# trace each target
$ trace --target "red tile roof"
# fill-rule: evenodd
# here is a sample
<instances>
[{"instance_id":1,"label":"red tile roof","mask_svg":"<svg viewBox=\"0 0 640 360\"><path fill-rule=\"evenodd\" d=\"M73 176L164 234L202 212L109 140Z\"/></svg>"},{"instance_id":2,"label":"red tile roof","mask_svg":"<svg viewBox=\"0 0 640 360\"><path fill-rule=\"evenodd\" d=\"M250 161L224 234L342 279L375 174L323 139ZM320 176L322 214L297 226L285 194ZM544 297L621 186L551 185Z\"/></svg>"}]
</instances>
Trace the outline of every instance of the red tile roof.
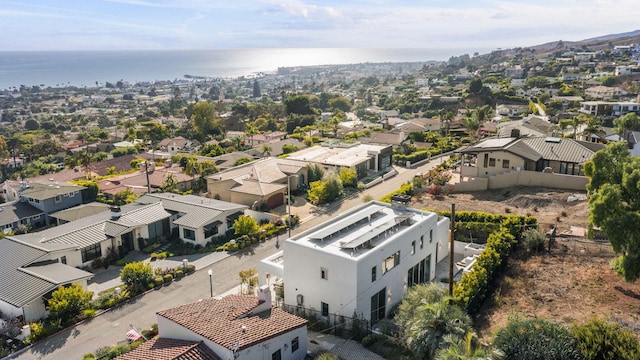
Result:
<instances>
[{"instance_id":1,"label":"red tile roof","mask_svg":"<svg viewBox=\"0 0 640 360\"><path fill-rule=\"evenodd\" d=\"M188 341L164 338L154 338L142 344L134 350L116 357L115 360L206 360L220 360L220 358L211 350L201 342Z\"/></svg>"},{"instance_id":2,"label":"red tile roof","mask_svg":"<svg viewBox=\"0 0 640 360\"><path fill-rule=\"evenodd\" d=\"M158 315L168 319L228 349L233 350L237 343L240 350L288 332L306 325L307 320L288 313L279 308L275 308L256 314L248 314L260 303L256 296L239 295L230 295L220 299L211 298L159 312ZM241 332L244 325L245 333Z\"/></svg>"}]
</instances>

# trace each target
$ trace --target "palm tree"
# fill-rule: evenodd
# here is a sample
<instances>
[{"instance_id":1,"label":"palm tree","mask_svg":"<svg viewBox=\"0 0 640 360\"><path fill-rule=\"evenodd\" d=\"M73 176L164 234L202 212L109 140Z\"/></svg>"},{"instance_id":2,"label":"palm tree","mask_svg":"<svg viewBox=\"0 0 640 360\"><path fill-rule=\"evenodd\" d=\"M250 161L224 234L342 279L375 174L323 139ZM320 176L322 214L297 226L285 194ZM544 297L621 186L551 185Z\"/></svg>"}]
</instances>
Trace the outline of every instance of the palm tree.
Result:
<instances>
[{"instance_id":1,"label":"palm tree","mask_svg":"<svg viewBox=\"0 0 640 360\"><path fill-rule=\"evenodd\" d=\"M477 117L465 117L462 121L466 128L468 129L472 139L475 139L480 128L481 124Z\"/></svg>"},{"instance_id":2,"label":"palm tree","mask_svg":"<svg viewBox=\"0 0 640 360\"><path fill-rule=\"evenodd\" d=\"M251 145L252 148L253 146L253 135L254 135L260 132L258 130L253 124L249 123L246 123L245 126L244 136L250 137Z\"/></svg>"},{"instance_id":3,"label":"palm tree","mask_svg":"<svg viewBox=\"0 0 640 360\"><path fill-rule=\"evenodd\" d=\"M196 174L200 174L201 172L201 168L199 163L195 157L191 156L187 160L185 164L185 168L184 171L186 175L191 175L193 180Z\"/></svg>"},{"instance_id":4,"label":"palm tree","mask_svg":"<svg viewBox=\"0 0 640 360\"><path fill-rule=\"evenodd\" d=\"M586 121L586 125L583 131L583 132L587 134L586 138L588 139L585 141L591 141L591 135L602 131L603 129L601 120L593 116L585 114L587 117Z\"/></svg>"},{"instance_id":5,"label":"palm tree","mask_svg":"<svg viewBox=\"0 0 640 360\"><path fill-rule=\"evenodd\" d=\"M479 341L476 334L472 332L469 332L461 338L456 336L448 335L444 337L444 347L438 351L435 357L436 360L495 360L504 358L504 354L498 350L492 351L482 346Z\"/></svg>"},{"instance_id":6,"label":"palm tree","mask_svg":"<svg viewBox=\"0 0 640 360\"><path fill-rule=\"evenodd\" d=\"M271 148L267 143L263 144L261 149L263 156L269 157L270 156L272 151L273 151L272 146Z\"/></svg>"},{"instance_id":7,"label":"palm tree","mask_svg":"<svg viewBox=\"0 0 640 360\"><path fill-rule=\"evenodd\" d=\"M587 122L585 118L586 114L580 114L576 116L574 116L571 120L571 126L573 129L573 139L577 140L577 133L579 126Z\"/></svg>"},{"instance_id":8,"label":"palm tree","mask_svg":"<svg viewBox=\"0 0 640 360\"><path fill-rule=\"evenodd\" d=\"M565 135L565 131L571 124L571 120L561 120L558 122L558 126L560 129L562 137L566 136Z\"/></svg>"},{"instance_id":9,"label":"palm tree","mask_svg":"<svg viewBox=\"0 0 640 360\"><path fill-rule=\"evenodd\" d=\"M613 120L614 127L620 136L626 141L628 141L628 135L630 131L640 130L640 116L634 113L628 113Z\"/></svg>"},{"instance_id":10,"label":"palm tree","mask_svg":"<svg viewBox=\"0 0 640 360\"><path fill-rule=\"evenodd\" d=\"M422 303L415 308L414 316L406 321L406 326L403 339L412 352L422 359L434 359L436 353L441 346L446 335L463 336L471 329L471 319L459 306L450 304L452 298L448 297L443 297L440 301L429 303Z\"/></svg>"},{"instance_id":11,"label":"palm tree","mask_svg":"<svg viewBox=\"0 0 640 360\"><path fill-rule=\"evenodd\" d=\"M455 120L455 116L454 113L445 109L441 109L439 112L440 121L441 125L441 132L447 133L448 134L450 129L450 125L453 120ZM444 127L444 132L443 130Z\"/></svg>"}]
</instances>

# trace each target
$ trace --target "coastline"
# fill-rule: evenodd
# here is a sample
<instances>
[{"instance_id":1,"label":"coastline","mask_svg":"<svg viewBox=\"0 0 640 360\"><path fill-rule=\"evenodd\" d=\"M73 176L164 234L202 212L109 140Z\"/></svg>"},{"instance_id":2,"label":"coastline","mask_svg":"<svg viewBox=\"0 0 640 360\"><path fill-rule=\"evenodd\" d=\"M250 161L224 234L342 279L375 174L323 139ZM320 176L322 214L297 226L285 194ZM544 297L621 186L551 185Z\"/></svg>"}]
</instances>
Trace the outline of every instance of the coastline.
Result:
<instances>
[{"instance_id":1,"label":"coastline","mask_svg":"<svg viewBox=\"0 0 640 360\"><path fill-rule=\"evenodd\" d=\"M228 79L243 77L253 77L257 74L276 74L279 68L360 64L407 63L427 63L446 56L442 54L453 54L455 50L405 49L327 49L309 48L291 49L280 48L276 49L233 49L213 50L115 51L18 52L4 51L0 52L0 91L22 86L59 87L73 86L78 87L91 87L108 82L114 83L120 80L130 83L185 80L184 74L211 78Z\"/></svg>"}]
</instances>

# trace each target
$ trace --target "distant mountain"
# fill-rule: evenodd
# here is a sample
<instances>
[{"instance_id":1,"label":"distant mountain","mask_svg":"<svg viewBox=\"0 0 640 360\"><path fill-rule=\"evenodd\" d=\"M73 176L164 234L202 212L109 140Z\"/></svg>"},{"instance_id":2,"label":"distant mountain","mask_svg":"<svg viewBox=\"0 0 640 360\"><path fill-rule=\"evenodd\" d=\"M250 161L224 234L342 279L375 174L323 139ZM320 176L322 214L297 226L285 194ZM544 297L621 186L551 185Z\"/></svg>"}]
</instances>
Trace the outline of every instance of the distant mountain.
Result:
<instances>
[{"instance_id":1,"label":"distant mountain","mask_svg":"<svg viewBox=\"0 0 640 360\"><path fill-rule=\"evenodd\" d=\"M588 42L606 40L610 40L627 37L640 36L640 30L636 30L634 31L616 34L612 34L586 39L579 42Z\"/></svg>"}]
</instances>

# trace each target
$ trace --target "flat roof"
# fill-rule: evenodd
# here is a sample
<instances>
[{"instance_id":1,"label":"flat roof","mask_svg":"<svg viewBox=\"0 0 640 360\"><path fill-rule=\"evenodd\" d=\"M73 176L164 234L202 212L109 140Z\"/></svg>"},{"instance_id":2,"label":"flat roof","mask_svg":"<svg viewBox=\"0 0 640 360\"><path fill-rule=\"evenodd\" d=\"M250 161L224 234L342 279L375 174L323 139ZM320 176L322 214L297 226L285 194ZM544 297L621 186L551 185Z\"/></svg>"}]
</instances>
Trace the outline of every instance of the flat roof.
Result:
<instances>
[{"instance_id":1,"label":"flat roof","mask_svg":"<svg viewBox=\"0 0 640 360\"><path fill-rule=\"evenodd\" d=\"M371 201L334 217L333 219L312 228L287 240L302 246L348 258L356 259L365 254L371 249L400 237L403 231L424 222L433 217L437 221L438 215L434 213L403 206L399 206L375 201Z\"/></svg>"}]
</instances>

